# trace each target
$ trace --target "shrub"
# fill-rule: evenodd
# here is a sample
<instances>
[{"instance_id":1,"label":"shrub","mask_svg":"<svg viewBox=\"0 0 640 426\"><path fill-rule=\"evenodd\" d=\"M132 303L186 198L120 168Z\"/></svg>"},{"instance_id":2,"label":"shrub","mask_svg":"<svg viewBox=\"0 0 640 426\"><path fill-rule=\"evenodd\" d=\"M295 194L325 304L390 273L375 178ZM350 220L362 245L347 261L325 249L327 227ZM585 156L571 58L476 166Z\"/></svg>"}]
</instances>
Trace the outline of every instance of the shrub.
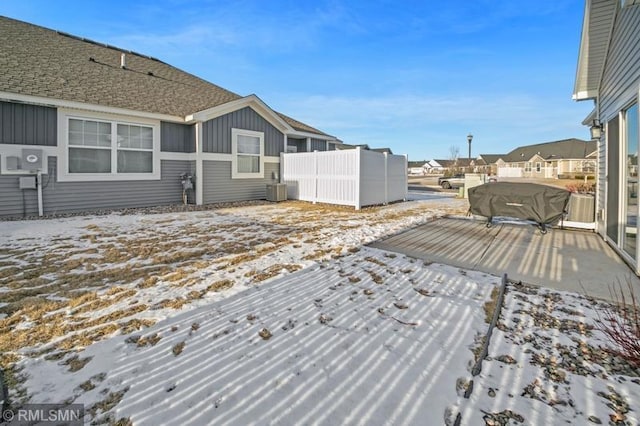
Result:
<instances>
[{"instance_id":1,"label":"shrub","mask_svg":"<svg viewBox=\"0 0 640 426\"><path fill-rule=\"evenodd\" d=\"M607 348L608 351L625 359L637 368L640 367L640 310L631 281L627 279L627 285L628 295L625 296L625 291L620 283L617 287L610 288L614 304L604 308L602 311L602 318L598 314L597 326L606 336L613 347Z\"/></svg>"}]
</instances>

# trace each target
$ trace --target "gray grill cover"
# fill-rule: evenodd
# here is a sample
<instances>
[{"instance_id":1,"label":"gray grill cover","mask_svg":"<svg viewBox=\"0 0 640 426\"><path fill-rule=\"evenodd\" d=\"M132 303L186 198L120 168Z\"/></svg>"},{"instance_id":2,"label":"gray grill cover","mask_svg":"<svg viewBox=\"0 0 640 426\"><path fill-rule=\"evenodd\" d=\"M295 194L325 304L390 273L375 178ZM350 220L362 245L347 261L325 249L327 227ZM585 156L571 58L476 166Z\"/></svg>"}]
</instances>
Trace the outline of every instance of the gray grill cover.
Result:
<instances>
[{"instance_id":1,"label":"gray grill cover","mask_svg":"<svg viewBox=\"0 0 640 426\"><path fill-rule=\"evenodd\" d=\"M527 183L498 182L485 184L468 189L468 193L471 213L490 218L498 216L502 216L534 221L540 224L552 224L558 221L565 212L570 196L570 192L564 189L543 185Z\"/></svg>"}]
</instances>

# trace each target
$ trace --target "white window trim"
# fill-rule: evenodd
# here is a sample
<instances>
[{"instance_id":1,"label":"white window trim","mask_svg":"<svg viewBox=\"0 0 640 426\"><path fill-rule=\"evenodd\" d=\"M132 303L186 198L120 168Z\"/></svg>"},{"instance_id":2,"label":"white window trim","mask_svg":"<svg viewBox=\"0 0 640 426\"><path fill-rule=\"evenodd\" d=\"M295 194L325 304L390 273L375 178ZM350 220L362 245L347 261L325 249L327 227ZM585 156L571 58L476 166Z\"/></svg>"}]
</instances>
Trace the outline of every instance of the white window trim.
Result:
<instances>
[{"instance_id":1,"label":"white window trim","mask_svg":"<svg viewBox=\"0 0 640 426\"><path fill-rule=\"evenodd\" d=\"M57 181L62 182L114 181L161 180L160 145L160 121L156 120L128 117L102 113L59 108L58 113L58 151ZM112 173L69 173L68 168L69 144L68 135L69 119L91 120L111 122L113 129L118 124L137 125L151 127L153 132L152 173L117 173L117 152L117 148L111 147L112 155L116 155L115 164L112 157Z\"/></svg>"},{"instance_id":2,"label":"white window trim","mask_svg":"<svg viewBox=\"0 0 640 426\"><path fill-rule=\"evenodd\" d=\"M233 128L232 127L231 132L232 160L231 179L264 179L264 165L265 161L264 148L264 133L255 131ZM256 173L241 173L237 172L237 143L239 135L254 137L260 138L260 157L259 162L260 172Z\"/></svg>"}]
</instances>

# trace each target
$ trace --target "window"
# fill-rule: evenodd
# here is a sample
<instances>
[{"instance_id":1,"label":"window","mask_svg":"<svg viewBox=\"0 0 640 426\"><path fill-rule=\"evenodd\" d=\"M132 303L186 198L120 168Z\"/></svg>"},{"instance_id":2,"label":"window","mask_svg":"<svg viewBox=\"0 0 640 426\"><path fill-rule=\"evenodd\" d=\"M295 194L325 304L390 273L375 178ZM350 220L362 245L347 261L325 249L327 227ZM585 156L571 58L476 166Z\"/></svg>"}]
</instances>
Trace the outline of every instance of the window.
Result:
<instances>
[{"instance_id":1,"label":"window","mask_svg":"<svg viewBox=\"0 0 640 426\"><path fill-rule=\"evenodd\" d=\"M153 173L153 128L149 126L137 125L77 118L68 118L68 173L73 174L122 174L126 173L149 174Z\"/></svg>"},{"instance_id":2,"label":"window","mask_svg":"<svg viewBox=\"0 0 640 426\"><path fill-rule=\"evenodd\" d=\"M536 172L539 173L541 172L541 164L540 162L536 162Z\"/></svg>"},{"instance_id":3,"label":"window","mask_svg":"<svg viewBox=\"0 0 640 426\"><path fill-rule=\"evenodd\" d=\"M107 173L111 172L111 124L108 123L89 120L69 119L69 173Z\"/></svg>"},{"instance_id":4,"label":"window","mask_svg":"<svg viewBox=\"0 0 640 426\"><path fill-rule=\"evenodd\" d=\"M258 132L239 129L232 129L232 178L264 178L264 136L262 132Z\"/></svg>"},{"instance_id":5,"label":"window","mask_svg":"<svg viewBox=\"0 0 640 426\"><path fill-rule=\"evenodd\" d=\"M151 173L153 168L153 129L149 127L144 126L121 124L117 124L117 173Z\"/></svg>"},{"instance_id":6,"label":"window","mask_svg":"<svg viewBox=\"0 0 640 426\"><path fill-rule=\"evenodd\" d=\"M526 162L525 164L524 171L527 172L531 172L532 170L532 163L530 162Z\"/></svg>"}]
</instances>

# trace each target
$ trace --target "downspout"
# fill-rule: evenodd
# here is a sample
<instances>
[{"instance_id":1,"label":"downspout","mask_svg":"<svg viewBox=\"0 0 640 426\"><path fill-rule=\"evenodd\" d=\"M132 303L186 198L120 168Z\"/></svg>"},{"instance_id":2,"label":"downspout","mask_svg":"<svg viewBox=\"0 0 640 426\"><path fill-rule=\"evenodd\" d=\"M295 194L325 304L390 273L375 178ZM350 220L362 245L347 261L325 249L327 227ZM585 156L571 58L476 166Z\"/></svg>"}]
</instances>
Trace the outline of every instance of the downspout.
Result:
<instances>
[{"instance_id":1,"label":"downspout","mask_svg":"<svg viewBox=\"0 0 640 426\"><path fill-rule=\"evenodd\" d=\"M204 191L204 172L203 161L202 157L203 147L203 124L200 120L195 124L196 128L196 170L195 174L196 176L195 195L196 201L196 205L203 205Z\"/></svg>"}]
</instances>

